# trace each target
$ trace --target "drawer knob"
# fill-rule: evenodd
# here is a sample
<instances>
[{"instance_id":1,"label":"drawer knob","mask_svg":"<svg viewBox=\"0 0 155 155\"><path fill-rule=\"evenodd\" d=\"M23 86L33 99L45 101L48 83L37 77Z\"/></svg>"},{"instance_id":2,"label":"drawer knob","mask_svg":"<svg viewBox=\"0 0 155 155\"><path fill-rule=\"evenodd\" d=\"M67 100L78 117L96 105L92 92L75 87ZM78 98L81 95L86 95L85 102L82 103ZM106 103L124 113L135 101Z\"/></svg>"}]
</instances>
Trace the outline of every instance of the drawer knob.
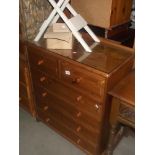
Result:
<instances>
[{"instance_id":1,"label":"drawer knob","mask_svg":"<svg viewBox=\"0 0 155 155\"><path fill-rule=\"evenodd\" d=\"M77 116L78 119L82 114L81 112L80 112L78 112L76 116Z\"/></svg>"},{"instance_id":2,"label":"drawer knob","mask_svg":"<svg viewBox=\"0 0 155 155\"><path fill-rule=\"evenodd\" d=\"M78 78L76 78L72 80L73 85L74 84L76 84L80 83L80 82L82 78L80 77Z\"/></svg>"},{"instance_id":3,"label":"drawer knob","mask_svg":"<svg viewBox=\"0 0 155 155\"><path fill-rule=\"evenodd\" d=\"M79 125L76 130L78 132L82 131L81 130L81 127Z\"/></svg>"},{"instance_id":4,"label":"drawer knob","mask_svg":"<svg viewBox=\"0 0 155 155\"><path fill-rule=\"evenodd\" d=\"M43 92L42 94L42 98L43 97L47 96L47 92Z\"/></svg>"},{"instance_id":5,"label":"drawer knob","mask_svg":"<svg viewBox=\"0 0 155 155\"><path fill-rule=\"evenodd\" d=\"M37 64L40 65L44 63L44 60L39 60Z\"/></svg>"},{"instance_id":6,"label":"drawer knob","mask_svg":"<svg viewBox=\"0 0 155 155\"><path fill-rule=\"evenodd\" d=\"M77 141L77 144L79 144L81 140L79 138Z\"/></svg>"},{"instance_id":7,"label":"drawer knob","mask_svg":"<svg viewBox=\"0 0 155 155\"><path fill-rule=\"evenodd\" d=\"M46 106L42 109L44 109L45 112L48 108L48 106Z\"/></svg>"},{"instance_id":8,"label":"drawer knob","mask_svg":"<svg viewBox=\"0 0 155 155\"><path fill-rule=\"evenodd\" d=\"M23 100L21 99L23 98L19 97L19 101Z\"/></svg>"},{"instance_id":9,"label":"drawer knob","mask_svg":"<svg viewBox=\"0 0 155 155\"><path fill-rule=\"evenodd\" d=\"M96 104L94 106L97 111L99 110L99 106L100 105Z\"/></svg>"},{"instance_id":10,"label":"drawer knob","mask_svg":"<svg viewBox=\"0 0 155 155\"><path fill-rule=\"evenodd\" d=\"M41 82L45 81L46 77L41 77L40 80Z\"/></svg>"},{"instance_id":11,"label":"drawer knob","mask_svg":"<svg viewBox=\"0 0 155 155\"><path fill-rule=\"evenodd\" d=\"M44 120L48 123L49 123L50 119L51 118L46 118L46 120Z\"/></svg>"},{"instance_id":12,"label":"drawer knob","mask_svg":"<svg viewBox=\"0 0 155 155\"><path fill-rule=\"evenodd\" d=\"M79 96L75 99L79 102L82 98L82 96Z\"/></svg>"}]
</instances>

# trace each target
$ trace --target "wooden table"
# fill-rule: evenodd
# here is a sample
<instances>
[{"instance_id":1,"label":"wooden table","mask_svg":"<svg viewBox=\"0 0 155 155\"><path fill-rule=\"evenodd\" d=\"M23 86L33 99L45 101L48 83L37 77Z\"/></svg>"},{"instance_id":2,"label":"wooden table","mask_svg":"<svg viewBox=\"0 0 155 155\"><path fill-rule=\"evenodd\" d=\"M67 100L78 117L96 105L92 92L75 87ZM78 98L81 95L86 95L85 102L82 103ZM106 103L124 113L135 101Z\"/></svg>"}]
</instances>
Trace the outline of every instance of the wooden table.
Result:
<instances>
[{"instance_id":1,"label":"wooden table","mask_svg":"<svg viewBox=\"0 0 155 155\"><path fill-rule=\"evenodd\" d=\"M134 128L135 128L135 72L133 69L133 71L129 73L126 77L117 84L109 93L112 97L112 105L110 117L110 122L111 128L108 145L107 150L105 154L108 155L112 155L114 149L118 141L120 133L120 130L118 130L118 127L120 124Z\"/></svg>"}]
</instances>

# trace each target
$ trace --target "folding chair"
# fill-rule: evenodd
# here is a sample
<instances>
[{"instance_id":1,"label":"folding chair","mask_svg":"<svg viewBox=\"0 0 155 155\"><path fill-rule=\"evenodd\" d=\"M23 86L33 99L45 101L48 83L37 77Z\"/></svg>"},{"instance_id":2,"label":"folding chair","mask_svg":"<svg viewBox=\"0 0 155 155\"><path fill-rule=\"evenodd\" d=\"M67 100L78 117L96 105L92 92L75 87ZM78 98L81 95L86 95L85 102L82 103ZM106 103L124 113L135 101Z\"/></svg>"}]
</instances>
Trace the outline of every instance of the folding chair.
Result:
<instances>
[{"instance_id":1,"label":"folding chair","mask_svg":"<svg viewBox=\"0 0 155 155\"><path fill-rule=\"evenodd\" d=\"M84 49L88 52L92 52L91 48L90 48L82 37L79 31L79 29L80 31L83 27L92 38L95 42L100 42L100 41L97 37L89 27L87 24L87 23L80 14L77 14L77 13L69 3L70 0L59 0L58 4L57 2L56 4L55 0L48 0L51 4L53 6L53 10L50 14L49 16L44 22L40 28L39 32L35 38L34 41L38 41L41 37L49 25L57 22L60 16L69 28L73 34L76 39L80 42ZM67 8L73 16L71 19L68 19L64 13L65 12L63 12L65 8Z\"/></svg>"}]
</instances>

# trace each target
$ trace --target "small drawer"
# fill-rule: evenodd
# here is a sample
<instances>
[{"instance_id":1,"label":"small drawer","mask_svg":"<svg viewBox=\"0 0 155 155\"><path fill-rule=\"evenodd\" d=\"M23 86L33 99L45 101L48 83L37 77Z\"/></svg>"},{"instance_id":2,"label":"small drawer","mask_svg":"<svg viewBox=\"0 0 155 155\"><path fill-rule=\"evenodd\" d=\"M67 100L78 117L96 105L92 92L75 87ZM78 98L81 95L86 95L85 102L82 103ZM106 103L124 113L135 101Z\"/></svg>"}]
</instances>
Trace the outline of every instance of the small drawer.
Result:
<instances>
[{"instance_id":1,"label":"small drawer","mask_svg":"<svg viewBox=\"0 0 155 155\"><path fill-rule=\"evenodd\" d=\"M45 123L50 127L56 129L54 130L58 131L58 133L63 135L65 137L70 141L84 150L88 153L88 152L92 154L96 154L96 147L92 146L87 140L88 139L82 139L76 134L67 126L61 121L56 119L57 118L52 117L47 113L46 113L40 109L37 109L38 117Z\"/></svg>"},{"instance_id":2,"label":"small drawer","mask_svg":"<svg viewBox=\"0 0 155 155\"><path fill-rule=\"evenodd\" d=\"M79 67L73 64L65 62L62 62L61 65L61 81L62 79L65 83L66 82L72 86L83 91L89 95L97 98L102 98L104 94L105 80L106 79L98 75L94 74L91 72L85 69Z\"/></svg>"},{"instance_id":3,"label":"small drawer","mask_svg":"<svg viewBox=\"0 0 155 155\"><path fill-rule=\"evenodd\" d=\"M37 96L45 96L44 99L47 102L52 100L52 95L53 94L53 95L58 96L56 97L60 99L65 102L66 102L77 109L84 111L86 114L92 117L98 122L100 122L102 118L103 112L103 105L99 103L98 102L91 99L78 92L74 91L69 88L64 86L56 81L49 80L47 76L43 75L37 76L38 79L36 81L36 77L35 80L36 82L34 83L35 89L36 93L37 91ZM43 89L42 87L38 87L38 83L36 83L37 81L40 82L39 86L40 85L44 87ZM37 75L39 74L34 74ZM42 82L39 81L41 80ZM43 80L45 81L42 81Z\"/></svg>"},{"instance_id":4,"label":"small drawer","mask_svg":"<svg viewBox=\"0 0 155 155\"><path fill-rule=\"evenodd\" d=\"M32 50L30 47L29 52L29 56L30 66L33 67L34 67L49 75L51 77L55 77L55 79L58 75L58 60L56 58L48 56L49 55L46 55L40 51L35 51L32 47Z\"/></svg>"},{"instance_id":5,"label":"small drawer","mask_svg":"<svg viewBox=\"0 0 155 155\"><path fill-rule=\"evenodd\" d=\"M122 104L122 101L119 108L119 114L121 117L134 123L135 121L135 109L132 107L125 105L127 104Z\"/></svg>"}]
</instances>

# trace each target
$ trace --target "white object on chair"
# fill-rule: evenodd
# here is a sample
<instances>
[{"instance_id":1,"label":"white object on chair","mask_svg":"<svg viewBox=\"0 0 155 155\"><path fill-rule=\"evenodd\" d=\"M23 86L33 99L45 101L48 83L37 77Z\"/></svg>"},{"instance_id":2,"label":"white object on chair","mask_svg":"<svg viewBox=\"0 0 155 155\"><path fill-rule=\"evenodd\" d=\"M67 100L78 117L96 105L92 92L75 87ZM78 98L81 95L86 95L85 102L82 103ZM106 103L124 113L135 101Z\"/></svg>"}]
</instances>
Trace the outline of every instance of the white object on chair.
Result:
<instances>
[{"instance_id":1,"label":"white object on chair","mask_svg":"<svg viewBox=\"0 0 155 155\"><path fill-rule=\"evenodd\" d=\"M84 40L79 32L80 29L84 28L92 38L95 42L100 42L100 41L90 28L88 26L86 21L78 14L76 12L69 3L69 0L59 0L59 2L57 3L53 0L48 0L54 8L52 12L46 20L45 20L40 29L39 32L35 38L34 41L38 41L41 37L47 28L50 23L52 24L57 22L60 16L72 32L75 38L80 42L83 47L87 52L91 52L92 51L91 49ZM71 13L74 17L73 17L70 19L69 20L63 12L66 7Z\"/></svg>"}]
</instances>

